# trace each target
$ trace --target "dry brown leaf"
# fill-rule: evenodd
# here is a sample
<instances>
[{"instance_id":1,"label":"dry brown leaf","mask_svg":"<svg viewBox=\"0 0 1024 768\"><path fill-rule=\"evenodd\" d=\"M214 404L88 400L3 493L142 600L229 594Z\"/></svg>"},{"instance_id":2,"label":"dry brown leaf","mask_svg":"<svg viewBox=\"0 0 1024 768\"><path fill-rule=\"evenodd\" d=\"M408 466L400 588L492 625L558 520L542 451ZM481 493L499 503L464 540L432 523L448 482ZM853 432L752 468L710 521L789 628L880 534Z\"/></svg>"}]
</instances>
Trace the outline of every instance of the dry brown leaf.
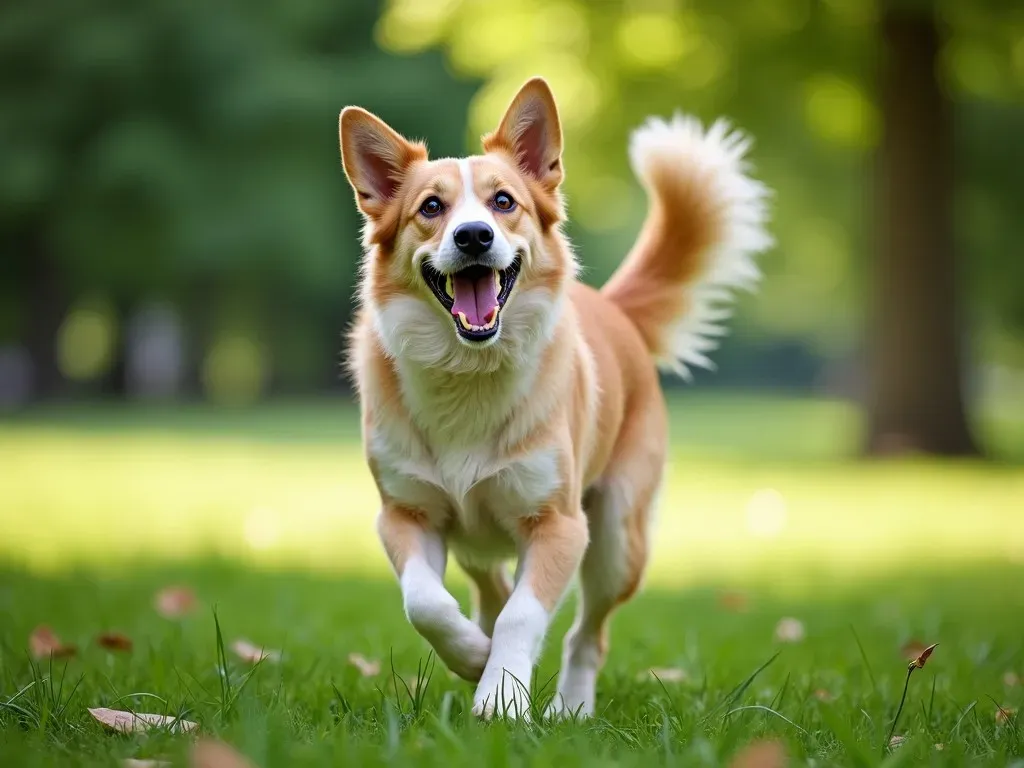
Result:
<instances>
[{"instance_id":1,"label":"dry brown leaf","mask_svg":"<svg viewBox=\"0 0 1024 768\"><path fill-rule=\"evenodd\" d=\"M897 748L905 742L907 738L906 736L899 735L895 735L890 738L889 745L892 748Z\"/></svg>"},{"instance_id":2,"label":"dry brown leaf","mask_svg":"<svg viewBox=\"0 0 1024 768\"><path fill-rule=\"evenodd\" d=\"M256 645L245 639L238 639L233 642L231 647L234 653L243 660L254 664L261 661L265 660L271 663L278 663L281 658L281 652L276 650L269 650Z\"/></svg>"},{"instance_id":3,"label":"dry brown leaf","mask_svg":"<svg viewBox=\"0 0 1024 768\"><path fill-rule=\"evenodd\" d=\"M196 595L191 589L181 586L172 586L160 590L155 597L154 605L157 612L166 618L179 618L192 612L196 606Z\"/></svg>"},{"instance_id":4,"label":"dry brown leaf","mask_svg":"<svg viewBox=\"0 0 1024 768\"><path fill-rule=\"evenodd\" d=\"M154 728L166 728L173 732L192 731L198 727L197 723L172 717L154 714L142 713L136 713L106 708L88 708L89 713L99 722L113 730L125 733L144 731Z\"/></svg>"},{"instance_id":5,"label":"dry brown leaf","mask_svg":"<svg viewBox=\"0 0 1024 768\"><path fill-rule=\"evenodd\" d=\"M122 768L168 768L173 764L167 760L150 759L126 758L121 761Z\"/></svg>"},{"instance_id":6,"label":"dry brown leaf","mask_svg":"<svg viewBox=\"0 0 1024 768\"><path fill-rule=\"evenodd\" d=\"M685 682L688 678L687 674L683 669L672 667L666 668L652 668L639 676L641 680L652 680L657 679L664 683L676 683Z\"/></svg>"},{"instance_id":7,"label":"dry brown leaf","mask_svg":"<svg viewBox=\"0 0 1024 768\"><path fill-rule=\"evenodd\" d=\"M1015 687L1021 684L1021 679L1014 671L1006 671L1003 676L1003 684L1007 687Z\"/></svg>"},{"instance_id":8,"label":"dry brown leaf","mask_svg":"<svg viewBox=\"0 0 1024 768\"><path fill-rule=\"evenodd\" d=\"M56 658L70 657L76 654L77 648L72 644L64 644L48 625L40 625L33 630L29 638L29 645L32 656L36 659L41 659L49 657Z\"/></svg>"},{"instance_id":9,"label":"dry brown leaf","mask_svg":"<svg viewBox=\"0 0 1024 768\"><path fill-rule=\"evenodd\" d=\"M804 625L800 620L791 617L787 617L780 620L775 629L775 639L781 642L794 643L802 641L805 636L805 629Z\"/></svg>"},{"instance_id":10,"label":"dry brown leaf","mask_svg":"<svg viewBox=\"0 0 1024 768\"><path fill-rule=\"evenodd\" d=\"M760 740L751 743L738 752L730 763L730 768L783 768L789 763L785 748L780 742L772 740Z\"/></svg>"},{"instance_id":11,"label":"dry brown leaf","mask_svg":"<svg viewBox=\"0 0 1024 768\"><path fill-rule=\"evenodd\" d=\"M998 706L995 715L996 722L1000 724L1006 724L1011 722L1016 717L1016 709L1012 708Z\"/></svg>"},{"instance_id":12,"label":"dry brown leaf","mask_svg":"<svg viewBox=\"0 0 1024 768\"><path fill-rule=\"evenodd\" d=\"M911 667L923 668L934 651L938 644L937 643L929 646L920 651L920 653L910 663Z\"/></svg>"},{"instance_id":13,"label":"dry brown leaf","mask_svg":"<svg viewBox=\"0 0 1024 768\"><path fill-rule=\"evenodd\" d=\"M194 745L191 755L191 765L195 768L254 768L254 764L226 743L212 739L201 739Z\"/></svg>"},{"instance_id":14,"label":"dry brown leaf","mask_svg":"<svg viewBox=\"0 0 1024 768\"><path fill-rule=\"evenodd\" d=\"M726 590L718 593L718 605L724 610L737 613L743 612L747 609L749 600L745 594L741 592L732 590Z\"/></svg>"},{"instance_id":15,"label":"dry brown leaf","mask_svg":"<svg viewBox=\"0 0 1024 768\"><path fill-rule=\"evenodd\" d=\"M925 650L926 646L925 644L917 640L909 640L901 646L900 651L902 657L908 662L915 659Z\"/></svg>"},{"instance_id":16,"label":"dry brown leaf","mask_svg":"<svg viewBox=\"0 0 1024 768\"><path fill-rule=\"evenodd\" d=\"M360 653L350 653L348 657L349 663L356 667L362 676L367 677L371 677L380 673L381 666L379 661L368 659Z\"/></svg>"},{"instance_id":17,"label":"dry brown leaf","mask_svg":"<svg viewBox=\"0 0 1024 768\"><path fill-rule=\"evenodd\" d=\"M97 644L108 650L130 652L133 647L133 643L131 639L122 633L112 632L107 632L99 635L96 639Z\"/></svg>"}]
</instances>

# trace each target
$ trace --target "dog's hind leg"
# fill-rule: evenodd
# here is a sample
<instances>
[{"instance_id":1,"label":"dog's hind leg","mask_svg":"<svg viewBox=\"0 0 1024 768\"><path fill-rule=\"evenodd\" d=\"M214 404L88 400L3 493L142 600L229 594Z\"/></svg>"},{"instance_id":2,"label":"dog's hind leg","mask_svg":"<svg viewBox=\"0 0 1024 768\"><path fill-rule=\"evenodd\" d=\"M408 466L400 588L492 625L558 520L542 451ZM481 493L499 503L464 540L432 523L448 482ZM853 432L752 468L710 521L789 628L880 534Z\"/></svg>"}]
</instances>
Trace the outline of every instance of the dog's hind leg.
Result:
<instances>
[{"instance_id":1,"label":"dog's hind leg","mask_svg":"<svg viewBox=\"0 0 1024 768\"><path fill-rule=\"evenodd\" d=\"M474 620L483 632L489 637L493 635L495 621L511 595L512 586L504 564L497 563L490 566L470 565L459 559L458 563L473 583L474 601Z\"/></svg>"},{"instance_id":2,"label":"dog's hind leg","mask_svg":"<svg viewBox=\"0 0 1024 768\"><path fill-rule=\"evenodd\" d=\"M625 444L626 450L613 459L604 477L592 486L584 498L584 509L589 520L590 542L580 568L580 594L575 622L565 638L558 690L551 709L555 715L592 715L595 705L597 677L608 651L608 627L610 616L616 607L630 599L640 587L648 560L649 548L648 532L663 474L664 448L662 442L649 435L637 436L636 445Z\"/></svg>"}]
</instances>

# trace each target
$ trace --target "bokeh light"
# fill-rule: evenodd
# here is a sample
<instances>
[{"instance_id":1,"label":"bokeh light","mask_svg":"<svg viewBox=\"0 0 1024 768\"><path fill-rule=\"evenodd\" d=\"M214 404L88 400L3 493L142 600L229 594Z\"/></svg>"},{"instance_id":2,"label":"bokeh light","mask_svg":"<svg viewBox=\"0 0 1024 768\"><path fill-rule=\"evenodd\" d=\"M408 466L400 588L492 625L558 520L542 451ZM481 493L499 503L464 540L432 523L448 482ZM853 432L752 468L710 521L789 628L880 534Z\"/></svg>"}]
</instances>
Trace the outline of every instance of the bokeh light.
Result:
<instances>
[{"instance_id":1,"label":"bokeh light","mask_svg":"<svg viewBox=\"0 0 1024 768\"><path fill-rule=\"evenodd\" d=\"M110 306L101 300L87 299L71 309L65 318L58 333L57 352L59 370L70 380L81 382L93 381L108 371L112 362L118 331L115 314Z\"/></svg>"}]
</instances>

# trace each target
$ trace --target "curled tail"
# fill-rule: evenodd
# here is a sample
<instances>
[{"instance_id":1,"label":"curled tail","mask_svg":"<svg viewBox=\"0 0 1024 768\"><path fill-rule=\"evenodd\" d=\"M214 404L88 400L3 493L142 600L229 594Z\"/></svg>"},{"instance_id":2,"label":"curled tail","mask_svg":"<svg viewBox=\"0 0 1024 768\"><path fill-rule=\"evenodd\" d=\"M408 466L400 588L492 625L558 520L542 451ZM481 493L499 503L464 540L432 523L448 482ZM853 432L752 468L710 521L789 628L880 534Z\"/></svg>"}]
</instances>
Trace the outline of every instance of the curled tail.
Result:
<instances>
[{"instance_id":1,"label":"curled tail","mask_svg":"<svg viewBox=\"0 0 1024 768\"><path fill-rule=\"evenodd\" d=\"M768 188L748 175L744 156L751 142L720 119L705 132L698 121L678 114L669 122L654 117L631 135L630 154L633 169L648 195L649 211L635 245L601 292L620 307L638 328L659 365L689 379L689 366L714 368L706 353L718 346L717 338L727 332L721 323L731 315L732 289L753 289L761 276L753 257L774 243L766 229Z\"/></svg>"}]
</instances>

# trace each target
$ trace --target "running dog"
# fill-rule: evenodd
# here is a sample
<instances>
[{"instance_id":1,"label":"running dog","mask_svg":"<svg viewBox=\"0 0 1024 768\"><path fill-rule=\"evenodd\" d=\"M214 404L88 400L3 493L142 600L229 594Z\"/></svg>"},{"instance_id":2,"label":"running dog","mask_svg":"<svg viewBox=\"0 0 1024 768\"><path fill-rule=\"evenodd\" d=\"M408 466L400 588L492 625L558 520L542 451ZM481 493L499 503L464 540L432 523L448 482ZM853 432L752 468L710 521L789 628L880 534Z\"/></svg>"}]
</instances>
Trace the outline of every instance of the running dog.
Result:
<instances>
[{"instance_id":1,"label":"running dog","mask_svg":"<svg viewBox=\"0 0 1024 768\"><path fill-rule=\"evenodd\" d=\"M483 155L430 161L424 144L404 138L371 113L351 105L340 113L342 164L365 222L358 314L351 337L349 361L361 403L365 456L382 500L376 528L399 581L407 618L453 672L475 684L474 713L528 717L531 675L552 617L577 574L581 591L575 623L566 637L554 712L588 715L594 711L596 679L608 651L609 616L639 590L649 556L651 524L668 448L668 418L657 367L688 376L690 366L711 367L706 353L716 346L734 289L755 287L760 273L753 258L773 243L766 230L768 189L747 175L748 139L719 120L706 130L693 118L650 119L631 136L631 164L649 199L649 210L635 244L609 282L598 290L577 280L577 261L563 230L563 141L556 102L546 81L535 77L520 88L495 131L482 138ZM475 585L473 619L466 617L443 582L449 551ZM516 559L514 580L505 570Z\"/></svg>"}]
</instances>

